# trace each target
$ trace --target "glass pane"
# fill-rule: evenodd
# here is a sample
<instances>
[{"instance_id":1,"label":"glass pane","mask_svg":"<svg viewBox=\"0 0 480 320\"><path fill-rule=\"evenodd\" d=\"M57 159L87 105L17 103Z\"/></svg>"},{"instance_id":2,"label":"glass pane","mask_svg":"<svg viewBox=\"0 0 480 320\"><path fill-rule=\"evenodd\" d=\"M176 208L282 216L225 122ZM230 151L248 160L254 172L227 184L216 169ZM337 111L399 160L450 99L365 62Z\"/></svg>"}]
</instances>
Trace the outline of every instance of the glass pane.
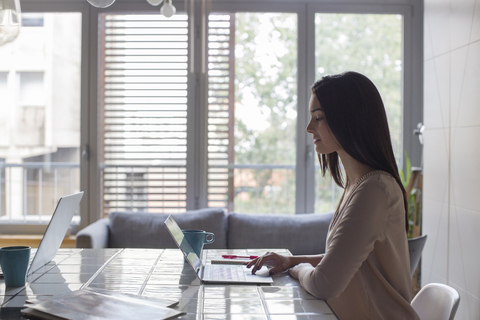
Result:
<instances>
[{"instance_id":1,"label":"glass pane","mask_svg":"<svg viewBox=\"0 0 480 320\"><path fill-rule=\"evenodd\" d=\"M101 35L99 52L101 75L99 80L100 86L100 106L101 122L99 126L100 138L100 168L103 172L101 181L103 214L107 216L110 212L120 210L173 213L186 211L187 118L188 18L186 14L177 13L171 19L159 14L101 14L100 19Z\"/></svg>"},{"instance_id":2,"label":"glass pane","mask_svg":"<svg viewBox=\"0 0 480 320\"><path fill-rule=\"evenodd\" d=\"M316 13L315 18L315 75L317 80L323 76L351 70L363 73L375 83L381 94L387 113L393 146L398 164L402 155L402 112L403 108L402 95L402 85L403 65L402 58L403 20L401 15L383 14L336 14ZM317 168L316 183L318 191L316 195L315 212L321 212L334 209L343 190L337 188L331 180L322 178L317 161Z\"/></svg>"},{"instance_id":3,"label":"glass pane","mask_svg":"<svg viewBox=\"0 0 480 320\"><path fill-rule=\"evenodd\" d=\"M13 42L0 47L0 94L2 98L0 110L0 186L0 224L44 224L48 222L58 200L61 196L79 191L80 185L79 177L80 113L81 13L49 13L35 14L23 13L24 20L41 18L44 23L39 23L23 28L18 38ZM73 223L80 223L78 211Z\"/></svg>"},{"instance_id":4,"label":"glass pane","mask_svg":"<svg viewBox=\"0 0 480 320\"><path fill-rule=\"evenodd\" d=\"M7 142L1 137L7 137L8 133L9 108L7 104L10 99L8 88L8 72L1 71L0 74L0 95L1 99L0 104L0 150L7 146ZM3 151L0 155L0 163L5 162L5 154ZM0 196L0 200L4 203L4 191ZM4 213L4 208L0 207L0 211ZM0 179L0 186L2 186L3 181Z\"/></svg>"},{"instance_id":5,"label":"glass pane","mask_svg":"<svg viewBox=\"0 0 480 320\"><path fill-rule=\"evenodd\" d=\"M44 72L18 72L19 84L18 98L19 104L26 105L39 105L41 106L45 104L44 77Z\"/></svg>"},{"instance_id":6,"label":"glass pane","mask_svg":"<svg viewBox=\"0 0 480 320\"><path fill-rule=\"evenodd\" d=\"M224 206L237 212L256 213L295 213L295 186L297 95L297 15L285 13L237 13L229 15L211 15L209 19L209 193L209 206Z\"/></svg>"},{"instance_id":7,"label":"glass pane","mask_svg":"<svg viewBox=\"0 0 480 320\"><path fill-rule=\"evenodd\" d=\"M29 13L25 14L22 14L21 18L22 20L22 27L42 27L44 24L44 18L43 14L39 13Z\"/></svg>"}]
</instances>

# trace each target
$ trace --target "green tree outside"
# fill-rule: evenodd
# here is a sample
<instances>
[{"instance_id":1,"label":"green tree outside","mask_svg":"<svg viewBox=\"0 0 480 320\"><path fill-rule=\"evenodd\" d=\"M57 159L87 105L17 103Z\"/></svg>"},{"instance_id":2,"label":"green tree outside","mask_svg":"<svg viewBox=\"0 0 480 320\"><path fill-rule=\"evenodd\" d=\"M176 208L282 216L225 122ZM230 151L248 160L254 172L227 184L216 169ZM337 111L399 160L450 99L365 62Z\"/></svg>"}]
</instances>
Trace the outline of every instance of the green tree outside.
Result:
<instances>
[{"instance_id":1,"label":"green tree outside","mask_svg":"<svg viewBox=\"0 0 480 320\"><path fill-rule=\"evenodd\" d=\"M295 166L296 152L297 79L297 15L289 13L237 13L235 17L235 102L235 164L251 165L260 164ZM401 153L402 79L402 17L397 15L361 14L315 14L315 72L317 80L325 75L352 70L364 73L377 85L385 104L394 148L398 161ZM295 169L235 169L236 190L235 211L261 213L295 213ZM316 174L316 190L315 212L333 211L343 190L335 186L329 176L322 178L317 165ZM256 113L242 116L253 109ZM309 106L297 106L304 109Z\"/></svg>"},{"instance_id":2,"label":"green tree outside","mask_svg":"<svg viewBox=\"0 0 480 320\"><path fill-rule=\"evenodd\" d=\"M399 164L402 147L401 143L402 109L402 19L401 15L381 14L345 14L317 13L315 17L315 74L317 79L330 74L335 74L347 71L355 71L363 73L375 83L382 97L386 110L394 151ZM322 212L334 209L343 191L338 186L332 186L332 180L328 177L323 178L317 172L315 212Z\"/></svg>"},{"instance_id":3,"label":"green tree outside","mask_svg":"<svg viewBox=\"0 0 480 320\"><path fill-rule=\"evenodd\" d=\"M272 13L236 13L235 54L235 86L236 114L241 112L240 108L249 108L248 104L255 103L264 122L262 127L252 125L257 119L251 116L235 119L235 164L270 164L295 165L296 153L297 78L297 18L295 14ZM257 169L252 172L255 182L253 187L246 187L239 191L245 194L235 199L235 210L239 209L243 212L295 213L295 171L290 169ZM236 169L236 177L240 180L241 171L246 169ZM271 44L271 51L265 51L265 44Z\"/></svg>"}]
</instances>

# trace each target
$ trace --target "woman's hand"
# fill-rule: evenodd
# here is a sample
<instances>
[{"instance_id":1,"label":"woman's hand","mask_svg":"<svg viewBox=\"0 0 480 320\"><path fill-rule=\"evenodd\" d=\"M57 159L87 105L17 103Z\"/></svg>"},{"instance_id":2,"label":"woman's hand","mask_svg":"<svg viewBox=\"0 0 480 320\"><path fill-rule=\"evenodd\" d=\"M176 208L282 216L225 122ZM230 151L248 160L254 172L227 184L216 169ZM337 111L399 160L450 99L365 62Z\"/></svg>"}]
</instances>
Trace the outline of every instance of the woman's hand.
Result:
<instances>
[{"instance_id":1,"label":"woman's hand","mask_svg":"<svg viewBox=\"0 0 480 320\"><path fill-rule=\"evenodd\" d=\"M269 275L274 275L278 273L282 272L292 267L292 262L289 256L285 256L275 253L271 252L267 252L266 254L251 261L246 265L248 269L253 266L252 270L252 274L254 274L264 265L272 267L269 271Z\"/></svg>"}]
</instances>

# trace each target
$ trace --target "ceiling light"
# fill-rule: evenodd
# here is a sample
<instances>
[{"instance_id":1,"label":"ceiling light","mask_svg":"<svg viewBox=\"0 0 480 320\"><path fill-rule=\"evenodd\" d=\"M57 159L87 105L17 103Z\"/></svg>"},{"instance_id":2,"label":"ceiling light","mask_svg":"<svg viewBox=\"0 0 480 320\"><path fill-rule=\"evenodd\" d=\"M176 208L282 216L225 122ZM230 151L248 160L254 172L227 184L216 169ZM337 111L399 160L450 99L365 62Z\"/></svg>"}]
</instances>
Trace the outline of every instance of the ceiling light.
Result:
<instances>
[{"instance_id":1,"label":"ceiling light","mask_svg":"<svg viewBox=\"0 0 480 320\"><path fill-rule=\"evenodd\" d=\"M176 9L173 5L171 0L164 0L164 3L160 10L160 13L164 15L164 16L168 18L172 16L176 13Z\"/></svg>"},{"instance_id":2,"label":"ceiling light","mask_svg":"<svg viewBox=\"0 0 480 320\"><path fill-rule=\"evenodd\" d=\"M163 0L147 0L148 3L154 6L158 6L162 1Z\"/></svg>"},{"instance_id":3,"label":"ceiling light","mask_svg":"<svg viewBox=\"0 0 480 320\"><path fill-rule=\"evenodd\" d=\"M21 13L20 4L19 0L0 0L0 45L13 41L18 35L20 31L21 25Z\"/></svg>"},{"instance_id":4,"label":"ceiling light","mask_svg":"<svg viewBox=\"0 0 480 320\"><path fill-rule=\"evenodd\" d=\"M99 8L106 8L112 5L115 1L116 0L88 0L89 3L93 6Z\"/></svg>"}]
</instances>

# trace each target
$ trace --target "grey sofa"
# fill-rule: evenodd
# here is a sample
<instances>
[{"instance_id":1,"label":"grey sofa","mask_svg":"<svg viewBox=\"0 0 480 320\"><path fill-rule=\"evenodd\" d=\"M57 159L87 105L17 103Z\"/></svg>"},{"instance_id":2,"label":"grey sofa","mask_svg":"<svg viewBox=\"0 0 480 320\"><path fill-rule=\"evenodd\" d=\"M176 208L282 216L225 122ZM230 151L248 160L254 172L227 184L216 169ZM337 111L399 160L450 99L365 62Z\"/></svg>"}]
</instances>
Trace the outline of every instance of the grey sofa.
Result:
<instances>
[{"instance_id":1,"label":"grey sofa","mask_svg":"<svg viewBox=\"0 0 480 320\"><path fill-rule=\"evenodd\" d=\"M205 209L188 211L174 216L181 229L201 229L215 234L215 241L204 248L219 249L229 248L234 249L257 248L287 248L294 254L315 254L324 253L326 236L333 213L288 215L276 214L254 214L226 213L222 208L209 208ZM177 248L163 224L169 214L158 214L139 212L112 212L108 218L99 220L78 232L76 236L76 247L81 248Z\"/></svg>"}]
</instances>

